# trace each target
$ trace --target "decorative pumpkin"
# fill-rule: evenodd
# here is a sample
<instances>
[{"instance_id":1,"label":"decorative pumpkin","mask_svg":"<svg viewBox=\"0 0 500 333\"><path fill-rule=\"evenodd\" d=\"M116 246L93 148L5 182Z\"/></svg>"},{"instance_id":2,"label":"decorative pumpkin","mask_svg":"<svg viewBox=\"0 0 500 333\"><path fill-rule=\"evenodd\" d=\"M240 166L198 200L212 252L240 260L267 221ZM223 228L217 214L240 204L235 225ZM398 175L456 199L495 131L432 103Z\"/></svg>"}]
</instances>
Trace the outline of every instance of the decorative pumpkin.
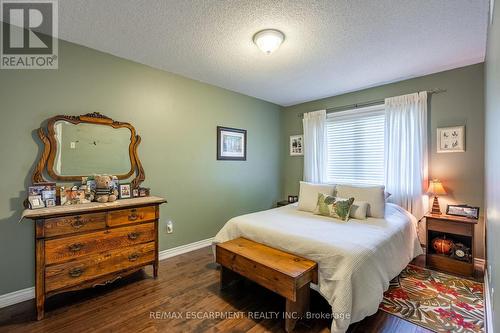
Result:
<instances>
[{"instance_id":1,"label":"decorative pumpkin","mask_svg":"<svg viewBox=\"0 0 500 333\"><path fill-rule=\"evenodd\" d=\"M436 253L445 255L449 255L453 249L454 245L453 241L445 238L447 237L445 236L441 236L443 237L438 237L433 239L432 242L432 246Z\"/></svg>"}]
</instances>

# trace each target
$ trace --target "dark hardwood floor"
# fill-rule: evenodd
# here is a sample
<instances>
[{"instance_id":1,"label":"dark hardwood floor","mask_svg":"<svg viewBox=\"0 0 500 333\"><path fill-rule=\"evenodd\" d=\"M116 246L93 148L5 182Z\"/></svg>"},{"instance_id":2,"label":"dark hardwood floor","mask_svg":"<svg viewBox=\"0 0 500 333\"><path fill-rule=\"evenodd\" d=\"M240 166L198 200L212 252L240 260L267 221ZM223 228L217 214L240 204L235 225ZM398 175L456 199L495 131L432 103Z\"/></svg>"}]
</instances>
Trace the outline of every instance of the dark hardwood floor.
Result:
<instances>
[{"instance_id":1,"label":"dark hardwood floor","mask_svg":"<svg viewBox=\"0 0 500 333\"><path fill-rule=\"evenodd\" d=\"M199 250L161 261L158 280L152 279L152 269L148 268L112 285L56 296L48 299L46 309L46 319L36 322L34 300L27 301L0 310L0 332L170 332L283 332L283 321L267 314L269 318L263 317L266 313L281 313L284 309L284 299L277 295L257 285L247 281L242 284L220 291L217 266L213 263L213 257L210 247ZM350 326L349 333L392 332L422 333L430 331L380 311L374 315ZM330 321L325 319L300 320L294 332L329 332ZM311 303L311 312L317 314L330 314L330 309L326 301L313 291ZM220 318L220 313L224 314L227 318Z\"/></svg>"}]
</instances>

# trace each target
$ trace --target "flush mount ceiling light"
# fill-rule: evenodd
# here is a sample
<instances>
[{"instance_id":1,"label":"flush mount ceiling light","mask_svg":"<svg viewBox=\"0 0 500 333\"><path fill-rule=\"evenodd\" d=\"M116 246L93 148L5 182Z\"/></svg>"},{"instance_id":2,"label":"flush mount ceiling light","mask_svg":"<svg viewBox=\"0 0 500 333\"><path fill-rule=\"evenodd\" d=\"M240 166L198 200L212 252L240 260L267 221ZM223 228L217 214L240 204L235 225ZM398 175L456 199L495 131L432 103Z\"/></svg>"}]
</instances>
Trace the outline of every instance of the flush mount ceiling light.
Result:
<instances>
[{"instance_id":1,"label":"flush mount ceiling light","mask_svg":"<svg viewBox=\"0 0 500 333\"><path fill-rule=\"evenodd\" d=\"M253 36L253 41L257 46L260 50L269 55L278 49L285 39L285 35L281 31L273 29L266 29L258 32Z\"/></svg>"}]
</instances>

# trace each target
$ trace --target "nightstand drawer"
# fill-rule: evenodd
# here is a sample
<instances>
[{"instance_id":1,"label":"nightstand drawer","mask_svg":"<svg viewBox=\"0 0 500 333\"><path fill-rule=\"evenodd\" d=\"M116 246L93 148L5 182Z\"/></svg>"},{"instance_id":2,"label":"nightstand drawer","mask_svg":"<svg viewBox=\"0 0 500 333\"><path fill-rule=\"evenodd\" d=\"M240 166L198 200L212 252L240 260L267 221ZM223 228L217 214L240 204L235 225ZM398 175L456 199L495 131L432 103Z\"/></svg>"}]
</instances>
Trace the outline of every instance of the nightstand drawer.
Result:
<instances>
[{"instance_id":1,"label":"nightstand drawer","mask_svg":"<svg viewBox=\"0 0 500 333\"><path fill-rule=\"evenodd\" d=\"M460 235L469 236L473 235L473 230L474 225L467 224L459 222L442 221L437 219L427 218L427 228L430 230Z\"/></svg>"}]
</instances>

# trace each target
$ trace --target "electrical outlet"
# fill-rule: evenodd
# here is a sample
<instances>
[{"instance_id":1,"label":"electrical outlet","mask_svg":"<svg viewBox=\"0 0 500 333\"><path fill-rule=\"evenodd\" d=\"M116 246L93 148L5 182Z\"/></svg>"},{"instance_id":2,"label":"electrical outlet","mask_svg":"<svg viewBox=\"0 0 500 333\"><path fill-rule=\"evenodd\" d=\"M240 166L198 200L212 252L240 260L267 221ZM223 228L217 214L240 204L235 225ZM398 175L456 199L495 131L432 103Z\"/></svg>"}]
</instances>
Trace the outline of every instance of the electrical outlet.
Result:
<instances>
[{"instance_id":1,"label":"electrical outlet","mask_svg":"<svg viewBox=\"0 0 500 333\"><path fill-rule=\"evenodd\" d=\"M76 142L70 142L70 149L75 149L76 147Z\"/></svg>"},{"instance_id":2,"label":"electrical outlet","mask_svg":"<svg viewBox=\"0 0 500 333\"><path fill-rule=\"evenodd\" d=\"M166 225L166 230L168 234L173 233L173 223L172 221L168 221Z\"/></svg>"}]
</instances>

